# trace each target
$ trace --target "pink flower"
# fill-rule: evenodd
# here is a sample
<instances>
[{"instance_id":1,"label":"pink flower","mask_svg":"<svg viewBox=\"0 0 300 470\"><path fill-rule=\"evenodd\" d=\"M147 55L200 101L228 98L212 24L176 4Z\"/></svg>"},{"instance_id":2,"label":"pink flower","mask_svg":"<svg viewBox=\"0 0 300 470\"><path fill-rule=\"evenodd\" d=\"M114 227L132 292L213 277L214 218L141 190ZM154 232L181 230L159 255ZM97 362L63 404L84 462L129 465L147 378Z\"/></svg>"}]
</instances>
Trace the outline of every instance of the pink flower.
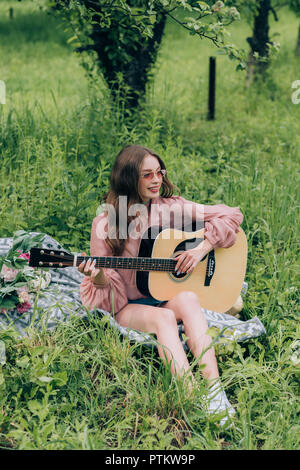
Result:
<instances>
[{"instance_id":1,"label":"pink flower","mask_svg":"<svg viewBox=\"0 0 300 470\"><path fill-rule=\"evenodd\" d=\"M8 310L3 308L1 308L0 313L1 314L7 314L8 312Z\"/></svg>"},{"instance_id":2,"label":"pink flower","mask_svg":"<svg viewBox=\"0 0 300 470\"><path fill-rule=\"evenodd\" d=\"M18 304L16 308L17 308L18 313L23 313L29 310L31 306L29 302L25 302L21 304Z\"/></svg>"},{"instance_id":3,"label":"pink flower","mask_svg":"<svg viewBox=\"0 0 300 470\"><path fill-rule=\"evenodd\" d=\"M17 257L20 258L21 258L29 260L30 258L30 254L28 253L22 253Z\"/></svg>"},{"instance_id":4,"label":"pink flower","mask_svg":"<svg viewBox=\"0 0 300 470\"><path fill-rule=\"evenodd\" d=\"M3 265L2 268L0 275L4 278L4 281L12 281L16 278L18 271L17 269L10 268L5 265Z\"/></svg>"}]
</instances>

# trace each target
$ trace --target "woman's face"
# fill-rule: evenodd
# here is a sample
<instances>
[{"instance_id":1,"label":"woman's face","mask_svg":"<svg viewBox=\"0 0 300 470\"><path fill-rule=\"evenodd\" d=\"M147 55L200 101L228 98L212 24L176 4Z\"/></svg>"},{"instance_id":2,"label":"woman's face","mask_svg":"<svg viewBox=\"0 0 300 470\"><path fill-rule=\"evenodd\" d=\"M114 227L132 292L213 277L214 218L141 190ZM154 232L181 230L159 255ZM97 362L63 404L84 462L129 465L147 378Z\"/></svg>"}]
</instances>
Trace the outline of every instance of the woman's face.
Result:
<instances>
[{"instance_id":1,"label":"woman's face","mask_svg":"<svg viewBox=\"0 0 300 470\"><path fill-rule=\"evenodd\" d=\"M162 182L163 177L160 172L161 168L160 164L157 158L151 155L146 155L143 160L140 170L138 187L139 193L142 199L145 203L152 199L159 197L160 193L160 189Z\"/></svg>"}]
</instances>

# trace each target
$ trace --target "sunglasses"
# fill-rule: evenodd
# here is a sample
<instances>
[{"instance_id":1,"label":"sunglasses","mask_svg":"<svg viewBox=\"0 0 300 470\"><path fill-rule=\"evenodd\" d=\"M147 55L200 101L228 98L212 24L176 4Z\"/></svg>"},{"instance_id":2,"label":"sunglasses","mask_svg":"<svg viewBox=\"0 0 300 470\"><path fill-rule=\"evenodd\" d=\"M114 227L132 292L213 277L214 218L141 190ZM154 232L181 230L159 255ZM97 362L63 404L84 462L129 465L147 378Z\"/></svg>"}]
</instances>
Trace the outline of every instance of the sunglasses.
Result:
<instances>
[{"instance_id":1,"label":"sunglasses","mask_svg":"<svg viewBox=\"0 0 300 470\"><path fill-rule=\"evenodd\" d=\"M164 169L162 169L155 172L153 171L142 174L141 175L142 178L146 180L152 180L155 174L161 179L166 175L166 170Z\"/></svg>"}]
</instances>

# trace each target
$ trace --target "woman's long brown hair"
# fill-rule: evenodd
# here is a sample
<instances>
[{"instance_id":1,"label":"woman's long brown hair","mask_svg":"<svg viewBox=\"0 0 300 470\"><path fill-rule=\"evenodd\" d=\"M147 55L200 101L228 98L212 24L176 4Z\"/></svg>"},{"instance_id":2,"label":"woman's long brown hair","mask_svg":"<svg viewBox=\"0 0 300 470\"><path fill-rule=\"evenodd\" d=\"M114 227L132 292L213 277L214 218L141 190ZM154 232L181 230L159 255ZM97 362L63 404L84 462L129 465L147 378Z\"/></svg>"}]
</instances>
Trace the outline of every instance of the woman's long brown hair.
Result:
<instances>
[{"instance_id":1,"label":"woman's long brown hair","mask_svg":"<svg viewBox=\"0 0 300 470\"><path fill-rule=\"evenodd\" d=\"M150 155L156 157L162 169L166 169L165 165L160 156L151 150L142 146L130 145L123 148L117 156L112 169L110 177L110 190L103 196L102 200L106 203L114 206L116 217L116 224L115 237L111 238L107 236L106 241L111 249L114 256L118 256L122 254L125 246L126 238L120 237L119 216L119 196L127 196L127 215L130 205L138 203L142 204L143 202L138 190L138 183L141 165L145 156ZM167 198L172 196L174 192L175 187L168 179L166 175L162 180L161 193L161 197ZM127 230L130 223L135 217L127 216Z\"/></svg>"}]
</instances>

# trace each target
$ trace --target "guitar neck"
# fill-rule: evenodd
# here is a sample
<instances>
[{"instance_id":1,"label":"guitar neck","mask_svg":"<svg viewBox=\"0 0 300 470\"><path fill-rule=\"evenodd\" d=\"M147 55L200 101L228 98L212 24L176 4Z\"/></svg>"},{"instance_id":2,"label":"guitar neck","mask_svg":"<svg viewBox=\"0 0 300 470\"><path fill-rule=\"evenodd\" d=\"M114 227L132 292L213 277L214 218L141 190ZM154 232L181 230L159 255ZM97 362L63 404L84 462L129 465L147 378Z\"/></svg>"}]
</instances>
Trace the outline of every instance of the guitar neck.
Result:
<instances>
[{"instance_id":1,"label":"guitar neck","mask_svg":"<svg viewBox=\"0 0 300 470\"><path fill-rule=\"evenodd\" d=\"M170 272L174 271L177 261L173 259L169 258L156 258L140 257L136 258L132 257L100 257L78 256L73 256L73 266L78 267L84 260L86 261L91 258L93 261L96 260L95 267L100 268L126 269L130 269L142 271L163 271Z\"/></svg>"},{"instance_id":2,"label":"guitar neck","mask_svg":"<svg viewBox=\"0 0 300 470\"><path fill-rule=\"evenodd\" d=\"M141 271L160 271L173 272L177 262L177 260L170 258L133 257L119 257L115 256L95 257L76 255L60 250L51 250L43 248L38 248L34 247L30 249L30 257L29 266L34 267L57 268L72 267L70 266L78 267L83 261L87 261L90 259L95 262L95 267L100 268L127 269L131 269Z\"/></svg>"}]
</instances>

